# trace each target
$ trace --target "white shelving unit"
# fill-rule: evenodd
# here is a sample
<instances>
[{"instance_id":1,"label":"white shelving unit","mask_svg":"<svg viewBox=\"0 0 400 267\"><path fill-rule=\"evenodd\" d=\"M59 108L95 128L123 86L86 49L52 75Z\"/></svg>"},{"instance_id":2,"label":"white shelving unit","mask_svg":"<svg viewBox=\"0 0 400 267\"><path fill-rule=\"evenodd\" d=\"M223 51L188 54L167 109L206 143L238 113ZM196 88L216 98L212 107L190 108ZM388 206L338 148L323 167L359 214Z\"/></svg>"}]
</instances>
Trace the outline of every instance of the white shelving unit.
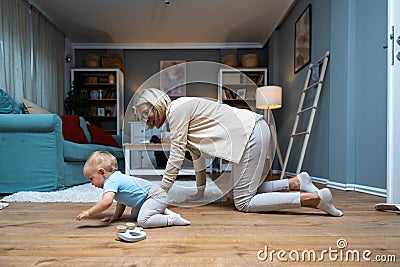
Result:
<instances>
[{"instance_id":1,"label":"white shelving unit","mask_svg":"<svg viewBox=\"0 0 400 267\"><path fill-rule=\"evenodd\" d=\"M255 100L256 89L262 86L267 85L267 68L220 68L219 73L218 99L220 103L223 103L240 108L246 108L251 110L256 111Z\"/></svg>"},{"instance_id":2,"label":"white shelving unit","mask_svg":"<svg viewBox=\"0 0 400 267\"><path fill-rule=\"evenodd\" d=\"M83 88L82 89L86 90L88 95L90 108L92 114L99 122L99 126L113 134L122 134L122 128L124 117L124 74L120 69L116 68L73 68L71 71L71 85L73 85L75 79L81 79Z\"/></svg>"},{"instance_id":3,"label":"white shelving unit","mask_svg":"<svg viewBox=\"0 0 400 267\"><path fill-rule=\"evenodd\" d=\"M257 111L256 106L256 88L267 85L267 81L268 73L267 68L260 68L220 68L218 79L218 102L239 108L249 109L255 112ZM219 166L219 171L231 171L231 164L227 163L220 159Z\"/></svg>"},{"instance_id":4,"label":"white shelving unit","mask_svg":"<svg viewBox=\"0 0 400 267\"><path fill-rule=\"evenodd\" d=\"M129 122L131 130L131 138L130 142L134 144L146 143L150 141L151 137L154 135L161 136L160 130L156 128L150 129L149 130L146 126L144 122L138 122ZM143 152L133 151L131 159L132 157L131 167L135 169L139 168L153 168L156 161L154 155L154 151L147 151Z\"/></svg>"},{"instance_id":5,"label":"white shelving unit","mask_svg":"<svg viewBox=\"0 0 400 267\"><path fill-rule=\"evenodd\" d=\"M143 122L132 121L134 122L129 122L130 126L130 143L124 144L125 148L125 158L128 163L126 166L126 173L130 173L132 175L142 176L151 175L163 175L164 171L164 168L156 168L156 160L154 154L155 151L165 152L167 157L168 155L170 147L169 143L155 144L149 144L149 141L153 135L160 137L161 135L161 130L156 128L148 129ZM192 163L190 161L190 167L183 166L178 175L193 175L195 174Z\"/></svg>"}]
</instances>

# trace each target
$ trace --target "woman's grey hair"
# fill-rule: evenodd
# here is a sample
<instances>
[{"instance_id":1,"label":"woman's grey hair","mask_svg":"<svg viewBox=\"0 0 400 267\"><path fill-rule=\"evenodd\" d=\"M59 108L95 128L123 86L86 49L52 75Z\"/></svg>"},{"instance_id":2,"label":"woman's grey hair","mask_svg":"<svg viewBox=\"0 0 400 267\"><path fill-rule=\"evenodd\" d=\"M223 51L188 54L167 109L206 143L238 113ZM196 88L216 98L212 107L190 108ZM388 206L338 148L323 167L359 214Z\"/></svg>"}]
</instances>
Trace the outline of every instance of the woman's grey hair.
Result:
<instances>
[{"instance_id":1,"label":"woman's grey hair","mask_svg":"<svg viewBox=\"0 0 400 267\"><path fill-rule=\"evenodd\" d=\"M142 105L150 105L154 107L156 111L155 114L155 119L157 120L164 119L166 116L166 111L168 107L171 103L171 99L170 98L167 94L156 88L147 88L149 89L144 89L137 93L136 92L134 103L133 101L134 108L137 108Z\"/></svg>"}]
</instances>

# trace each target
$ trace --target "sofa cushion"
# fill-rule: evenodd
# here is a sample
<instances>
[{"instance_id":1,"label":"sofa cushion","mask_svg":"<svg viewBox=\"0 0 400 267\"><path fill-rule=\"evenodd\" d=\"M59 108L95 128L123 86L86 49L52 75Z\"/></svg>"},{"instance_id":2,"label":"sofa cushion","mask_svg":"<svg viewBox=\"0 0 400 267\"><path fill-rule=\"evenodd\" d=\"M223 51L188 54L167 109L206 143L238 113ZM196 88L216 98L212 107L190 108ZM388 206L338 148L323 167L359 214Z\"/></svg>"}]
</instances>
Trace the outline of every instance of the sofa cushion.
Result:
<instances>
[{"instance_id":1,"label":"sofa cushion","mask_svg":"<svg viewBox=\"0 0 400 267\"><path fill-rule=\"evenodd\" d=\"M99 127L91 125L87 125L88 128L91 136L92 138L92 143L94 144L98 144L107 146L120 147L119 145L110 133Z\"/></svg>"},{"instance_id":2,"label":"sofa cushion","mask_svg":"<svg viewBox=\"0 0 400 267\"><path fill-rule=\"evenodd\" d=\"M87 144L89 143L87 139L83 130L80 125L80 120L78 116L76 115L64 115L66 116L61 116L62 122L62 131L64 139L71 142L82 144Z\"/></svg>"},{"instance_id":3,"label":"sofa cushion","mask_svg":"<svg viewBox=\"0 0 400 267\"><path fill-rule=\"evenodd\" d=\"M21 114L22 112L20 105L19 105L5 92L1 89L0 90L0 114Z\"/></svg>"},{"instance_id":4,"label":"sofa cushion","mask_svg":"<svg viewBox=\"0 0 400 267\"><path fill-rule=\"evenodd\" d=\"M44 109L38 105L34 103L23 98L21 100L23 103L28 114L52 114L52 113Z\"/></svg>"},{"instance_id":5,"label":"sofa cushion","mask_svg":"<svg viewBox=\"0 0 400 267\"><path fill-rule=\"evenodd\" d=\"M78 144L73 142L65 141L65 139L63 143L64 159L66 161L78 161L83 162L81 161L86 161L87 159L93 152L98 151L108 151L118 159L124 159L123 151L122 148L120 148L95 144Z\"/></svg>"},{"instance_id":6,"label":"sofa cushion","mask_svg":"<svg viewBox=\"0 0 400 267\"><path fill-rule=\"evenodd\" d=\"M61 134L61 128L62 122L59 116L55 114L36 114L32 115L26 114L0 114L0 133L3 132L15 133L16 134L23 132L28 133L50 133Z\"/></svg>"}]
</instances>

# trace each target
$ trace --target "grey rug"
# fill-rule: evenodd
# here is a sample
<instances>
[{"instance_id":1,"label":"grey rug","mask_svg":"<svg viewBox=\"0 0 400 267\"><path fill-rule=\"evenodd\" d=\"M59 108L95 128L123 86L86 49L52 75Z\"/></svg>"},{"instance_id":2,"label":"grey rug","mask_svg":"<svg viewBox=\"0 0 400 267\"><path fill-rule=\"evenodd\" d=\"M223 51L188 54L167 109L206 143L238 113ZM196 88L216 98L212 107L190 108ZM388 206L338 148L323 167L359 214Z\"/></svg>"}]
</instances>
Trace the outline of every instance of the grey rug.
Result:
<instances>
[{"instance_id":1,"label":"grey rug","mask_svg":"<svg viewBox=\"0 0 400 267\"><path fill-rule=\"evenodd\" d=\"M89 183L77 186L76 186L63 190L51 192L38 192L30 191L20 192L4 197L0 202L82 202L96 202L102 198L102 189L97 188ZM195 194L197 190L195 181L176 181L171 189L168 193L169 201L170 205L189 206L200 205L218 201L225 201L224 195L211 179L207 178L207 184L205 192L205 196L202 200L188 202L187 200L189 196Z\"/></svg>"}]
</instances>

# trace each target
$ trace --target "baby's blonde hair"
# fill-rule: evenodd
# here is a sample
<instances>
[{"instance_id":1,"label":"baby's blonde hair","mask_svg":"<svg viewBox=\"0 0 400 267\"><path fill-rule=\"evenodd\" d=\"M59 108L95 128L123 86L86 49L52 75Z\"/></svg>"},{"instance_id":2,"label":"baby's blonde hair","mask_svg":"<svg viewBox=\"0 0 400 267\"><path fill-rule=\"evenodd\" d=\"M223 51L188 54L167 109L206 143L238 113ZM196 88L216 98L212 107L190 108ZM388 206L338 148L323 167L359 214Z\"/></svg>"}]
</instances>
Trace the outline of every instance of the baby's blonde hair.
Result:
<instances>
[{"instance_id":1,"label":"baby's blonde hair","mask_svg":"<svg viewBox=\"0 0 400 267\"><path fill-rule=\"evenodd\" d=\"M99 169L100 168L102 168L109 172L113 172L119 169L118 168L117 160L113 155L106 151L95 151L90 155L85 164L83 168L83 172L85 176L86 177Z\"/></svg>"},{"instance_id":2,"label":"baby's blonde hair","mask_svg":"<svg viewBox=\"0 0 400 267\"><path fill-rule=\"evenodd\" d=\"M154 107L157 112L155 112L155 118L157 121L165 118L166 116L166 111L168 107L171 103L171 99L170 98L167 94L156 88L147 88L149 89L144 89L139 92L136 93L134 103L134 107L137 108L142 105L150 105Z\"/></svg>"}]
</instances>

